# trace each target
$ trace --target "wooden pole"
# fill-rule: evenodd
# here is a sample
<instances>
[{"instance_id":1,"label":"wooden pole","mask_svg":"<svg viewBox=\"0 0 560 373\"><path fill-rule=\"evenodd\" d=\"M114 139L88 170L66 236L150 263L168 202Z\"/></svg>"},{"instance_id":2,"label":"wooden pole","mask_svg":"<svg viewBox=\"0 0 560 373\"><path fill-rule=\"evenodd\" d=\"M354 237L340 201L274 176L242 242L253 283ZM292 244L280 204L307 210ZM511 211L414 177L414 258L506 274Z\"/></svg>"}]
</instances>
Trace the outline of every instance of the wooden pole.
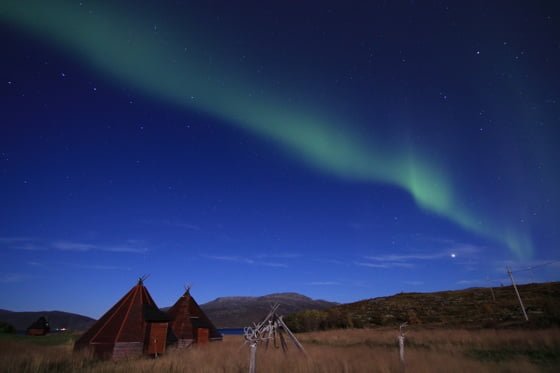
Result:
<instances>
[{"instance_id":1,"label":"wooden pole","mask_svg":"<svg viewBox=\"0 0 560 373\"><path fill-rule=\"evenodd\" d=\"M404 342L405 338L403 335L399 335L398 337L399 347L399 354L401 363L404 364L405 360L404 355Z\"/></svg>"},{"instance_id":2,"label":"wooden pole","mask_svg":"<svg viewBox=\"0 0 560 373\"><path fill-rule=\"evenodd\" d=\"M494 303L496 302L495 294L493 290L493 288L494 287L490 286L491 294L492 294L492 298Z\"/></svg>"},{"instance_id":3,"label":"wooden pole","mask_svg":"<svg viewBox=\"0 0 560 373\"><path fill-rule=\"evenodd\" d=\"M400 333L399 334L398 338L399 348L399 355L401 363L402 364L404 365L405 361L404 350L404 345L405 337L406 333L404 331L404 327L406 327L408 323L404 322L406 323L401 324L399 328Z\"/></svg>"},{"instance_id":4,"label":"wooden pole","mask_svg":"<svg viewBox=\"0 0 560 373\"><path fill-rule=\"evenodd\" d=\"M493 290L493 287L490 281L487 276L486 280L490 283L490 289L492 297L494 304L496 301L495 294Z\"/></svg>"},{"instance_id":5,"label":"wooden pole","mask_svg":"<svg viewBox=\"0 0 560 373\"><path fill-rule=\"evenodd\" d=\"M252 342L250 346L250 358L249 369L249 373L256 373L256 356L257 344L256 342Z\"/></svg>"},{"instance_id":6,"label":"wooden pole","mask_svg":"<svg viewBox=\"0 0 560 373\"><path fill-rule=\"evenodd\" d=\"M286 332L290 338L299 350L303 352L306 356L307 354L305 350L301 344L293 334L291 331L284 322L282 317L281 315L278 319L279 322L282 327Z\"/></svg>"},{"instance_id":7,"label":"wooden pole","mask_svg":"<svg viewBox=\"0 0 560 373\"><path fill-rule=\"evenodd\" d=\"M519 302L521 307L522 312L526 321L529 321L528 316L527 314L521 298L517 287L513 277L512 272L509 266L506 266L507 272L509 276L513 286Z\"/></svg>"}]
</instances>

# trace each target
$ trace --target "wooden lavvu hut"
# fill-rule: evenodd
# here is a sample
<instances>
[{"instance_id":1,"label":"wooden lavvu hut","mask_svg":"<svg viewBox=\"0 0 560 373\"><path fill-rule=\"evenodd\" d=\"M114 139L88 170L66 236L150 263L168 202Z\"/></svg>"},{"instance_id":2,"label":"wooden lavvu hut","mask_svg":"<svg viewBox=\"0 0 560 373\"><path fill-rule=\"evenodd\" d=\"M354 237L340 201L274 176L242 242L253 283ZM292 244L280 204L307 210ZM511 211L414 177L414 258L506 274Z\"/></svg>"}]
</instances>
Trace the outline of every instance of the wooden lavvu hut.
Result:
<instances>
[{"instance_id":1,"label":"wooden lavvu hut","mask_svg":"<svg viewBox=\"0 0 560 373\"><path fill-rule=\"evenodd\" d=\"M74 350L90 349L95 356L114 360L139 356L143 354L156 355L164 353L168 344L173 344L177 341L169 326L169 317L159 309L143 284L143 278L108 311L86 332L75 342Z\"/></svg>"},{"instance_id":2,"label":"wooden lavvu hut","mask_svg":"<svg viewBox=\"0 0 560 373\"><path fill-rule=\"evenodd\" d=\"M167 312L167 314L171 321L170 324L174 334L178 338L177 345L178 348L187 347L194 343L203 344L212 341L221 341L223 337L199 306L190 293L190 289L187 288L185 292Z\"/></svg>"}]
</instances>

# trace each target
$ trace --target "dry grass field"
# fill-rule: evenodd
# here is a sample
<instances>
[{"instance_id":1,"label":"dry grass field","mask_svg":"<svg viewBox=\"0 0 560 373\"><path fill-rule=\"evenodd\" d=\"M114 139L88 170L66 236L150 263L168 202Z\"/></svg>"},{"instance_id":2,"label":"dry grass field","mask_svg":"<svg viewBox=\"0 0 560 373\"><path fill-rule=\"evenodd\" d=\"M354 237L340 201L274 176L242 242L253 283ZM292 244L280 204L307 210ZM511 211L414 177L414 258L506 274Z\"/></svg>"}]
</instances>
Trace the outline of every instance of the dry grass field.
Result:
<instances>
[{"instance_id":1,"label":"dry grass field","mask_svg":"<svg viewBox=\"0 0 560 373\"><path fill-rule=\"evenodd\" d=\"M408 331L406 346L406 363L404 367L399 362L396 338L397 332L393 329L364 329L342 330L308 333L297 335L309 354L306 358L291 345L289 353L285 356L280 349L259 347L257 358L257 372L266 372L476 372L560 372L560 329L524 330L496 330L418 329L412 328ZM0 372L126 372L248 372L248 346L242 346L242 337L226 336L224 341L182 350L171 351L157 359L143 358L116 362L95 360L86 356L72 353L72 339L53 336L31 338L1 336L0 341Z\"/></svg>"}]
</instances>

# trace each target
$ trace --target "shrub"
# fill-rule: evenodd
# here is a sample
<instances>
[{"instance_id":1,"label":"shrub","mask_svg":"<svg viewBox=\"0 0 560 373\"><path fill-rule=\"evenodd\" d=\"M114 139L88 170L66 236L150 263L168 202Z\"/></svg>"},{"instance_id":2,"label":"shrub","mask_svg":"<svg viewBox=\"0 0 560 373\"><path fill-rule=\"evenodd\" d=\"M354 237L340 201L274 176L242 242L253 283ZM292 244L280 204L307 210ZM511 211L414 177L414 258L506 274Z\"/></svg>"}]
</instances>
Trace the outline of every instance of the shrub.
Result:
<instances>
[{"instance_id":1,"label":"shrub","mask_svg":"<svg viewBox=\"0 0 560 373\"><path fill-rule=\"evenodd\" d=\"M0 321L0 333L15 333L16 331L15 327L10 324Z\"/></svg>"}]
</instances>

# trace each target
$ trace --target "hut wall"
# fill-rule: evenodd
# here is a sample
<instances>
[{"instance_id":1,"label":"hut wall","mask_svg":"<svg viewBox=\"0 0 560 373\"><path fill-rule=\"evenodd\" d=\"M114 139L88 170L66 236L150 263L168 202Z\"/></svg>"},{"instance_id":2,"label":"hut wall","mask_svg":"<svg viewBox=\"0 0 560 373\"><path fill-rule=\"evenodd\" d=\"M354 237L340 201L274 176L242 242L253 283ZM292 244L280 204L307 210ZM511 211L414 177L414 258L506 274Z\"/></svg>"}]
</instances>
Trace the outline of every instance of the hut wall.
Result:
<instances>
[{"instance_id":1,"label":"hut wall","mask_svg":"<svg viewBox=\"0 0 560 373\"><path fill-rule=\"evenodd\" d=\"M111 358L113 353L114 347L114 343L96 343L94 344L76 344L74 350L77 351L82 350L86 350L94 356L98 358L107 359Z\"/></svg>"},{"instance_id":2,"label":"hut wall","mask_svg":"<svg viewBox=\"0 0 560 373\"><path fill-rule=\"evenodd\" d=\"M144 346L142 342L117 342L114 347L112 357L113 360L118 360L137 357L142 355Z\"/></svg>"},{"instance_id":3,"label":"hut wall","mask_svg":"<svg viewBox=\"0 0 560 373\"><path fill-rule=\"evenodd\" d=\"M189 347L193 344L194 340L192 339L179 339L177 343L177 348L185 348Z\"/></svg>"},{"instance_id":4,"label":"hut wall","mask_svg":"<svg viewBox=\"0 0 560 373\"><path fill-rule=\"evenodd\" d=\"M45 329L33 328L32 329L28 329L27 334L31 336L43 336L47 334L47 332Z\"/></svg>"}]
</instances>

